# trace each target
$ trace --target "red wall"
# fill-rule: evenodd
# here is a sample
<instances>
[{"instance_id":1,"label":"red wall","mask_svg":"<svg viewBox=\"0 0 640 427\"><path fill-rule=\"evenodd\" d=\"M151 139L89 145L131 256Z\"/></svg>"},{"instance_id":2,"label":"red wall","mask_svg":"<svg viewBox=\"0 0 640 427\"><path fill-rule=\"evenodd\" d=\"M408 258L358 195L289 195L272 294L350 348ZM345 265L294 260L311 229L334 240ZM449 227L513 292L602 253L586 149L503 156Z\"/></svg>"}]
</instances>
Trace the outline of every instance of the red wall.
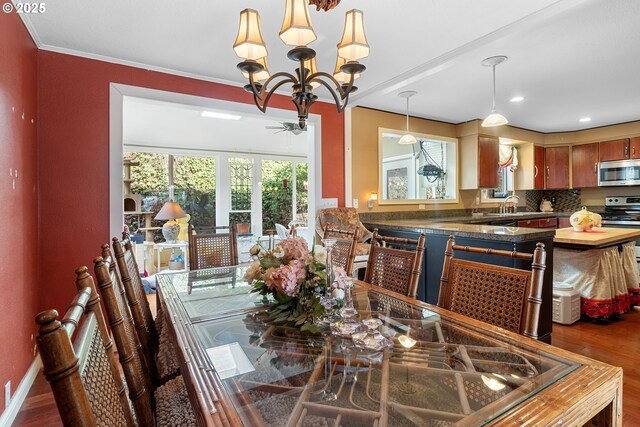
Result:
<instances>
[{"instance_id":1,"label":"red wall","mask_svg":"<svg viewBox=\"0 0 640 427\"><path fill-rule=\"evenodd\" d=\"M3 210L0 243L0 342L2 346L0 353L0 390L4 390L4 384L11 379L12 395L34 358L31 336L35 331L34 317L38 309L37 277L38 271L37 246L37 189L36 122L37 102L36 94L37 80L36 74L37 60L37 49L17 14L0 13L0 205ZM4 391L0 397L0 413L4 407Z\"/></svg>"},{"instance_id":2,"label":"red wall","mask_svg":"<svg viewBox=\"0 0 640 427\"><path fill-rule=\"evenodd\" d=\"M223 85L98 61L44 51L40 51L38 57L38 102L40 114L38 151L40 192L39 209L41 280L47 291L42 294L41 307L64 308L70 300L74 289L73 272L77 266L88 264L98 253L101 244L109 240L109 83L116 83L239 102L253 103L252 97L241 88ZM311 111L322 116L323 197L338 197L340 207L344 205L344 116L337 113L335 105L316 103ZM288 97L278 96L271 100L272 107L292 109L293 105Z\"/></svg>"}]
</instances>

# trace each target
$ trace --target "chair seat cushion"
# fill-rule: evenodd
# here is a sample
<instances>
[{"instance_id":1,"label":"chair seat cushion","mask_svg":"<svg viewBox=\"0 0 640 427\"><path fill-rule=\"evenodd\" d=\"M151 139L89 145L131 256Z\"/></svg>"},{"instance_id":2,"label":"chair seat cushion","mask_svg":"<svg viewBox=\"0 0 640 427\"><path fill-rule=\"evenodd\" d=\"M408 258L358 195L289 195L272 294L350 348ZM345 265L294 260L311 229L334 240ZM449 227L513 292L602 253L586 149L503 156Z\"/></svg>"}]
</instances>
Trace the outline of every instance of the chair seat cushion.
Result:
<instances>
[{"instance_id":1,"label":"chair seat cushion","mask_svg":"<svg viewBox=\"0 0 640 427\"><path fill-rule=\"evenodd\" d=\"M163 323L160 328L159 347L157 357L157 362L158 374L161 380L162 381L179 374L180 370L179 362L173 343L170 338L169 333L169 328ZM166 321L166 316L163 316L162 320Z\"/></svg>"},{"instance_id":2,"label":"chair seat cushion","mask_svg":"<svg viewBox=\"0 0 640 427\"><path fill-rule=\"evenodd\" d=\"M156 410L156 423L157 427L190 427L196 425L195 417L193 409L190 403L185 384L182 376L178 376L155 390Z\"/></svg>"}]
</instances>

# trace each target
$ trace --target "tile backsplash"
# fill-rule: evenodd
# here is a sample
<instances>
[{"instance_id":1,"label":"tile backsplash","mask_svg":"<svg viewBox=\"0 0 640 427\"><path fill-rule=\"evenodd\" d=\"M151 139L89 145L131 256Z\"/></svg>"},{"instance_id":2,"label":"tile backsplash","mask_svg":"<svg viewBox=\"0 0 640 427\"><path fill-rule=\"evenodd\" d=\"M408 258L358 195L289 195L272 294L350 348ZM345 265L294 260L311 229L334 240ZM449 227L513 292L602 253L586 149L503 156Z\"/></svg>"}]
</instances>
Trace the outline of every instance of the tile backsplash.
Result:
<instances>
[{"instance_id":1,"label":"tile backsplash","mask_svg":"<svg viewBox=\"0 0 640 427\"><path fill-rule=\"evenodd\" d=\"M581 206L581 189L573 189L571 190L530 190L526 191L526 207L527 211L539 211L539 207L542 199L553 200L555 197L555 203L552 203L554 212L573 212L579 210Z\"/></svg>"}]
</instances>

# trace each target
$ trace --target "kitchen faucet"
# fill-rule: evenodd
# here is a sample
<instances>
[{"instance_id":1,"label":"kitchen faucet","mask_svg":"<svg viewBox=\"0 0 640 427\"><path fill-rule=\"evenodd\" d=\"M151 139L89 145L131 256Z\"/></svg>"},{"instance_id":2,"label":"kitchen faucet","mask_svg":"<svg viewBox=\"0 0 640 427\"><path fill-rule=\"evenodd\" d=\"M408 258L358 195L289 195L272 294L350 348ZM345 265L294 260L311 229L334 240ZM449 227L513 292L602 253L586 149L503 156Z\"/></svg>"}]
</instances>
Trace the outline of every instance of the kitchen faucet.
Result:
<instances>
[{"instance_id":1,"label":"kitchen faucet","mask_svg":"<svg viewBox=\"0 0 640 427\"><path fill-rule=\"evenodd\" d=\"M517 211L517 203L519 202L520 198L520 197L514 194L511 194L505 198L500 207L500 213L509 213L509 208L507 207L507 203L511 202L514 204L511 208L511 213L516 213Z\"/></svg>"}]
</instances>

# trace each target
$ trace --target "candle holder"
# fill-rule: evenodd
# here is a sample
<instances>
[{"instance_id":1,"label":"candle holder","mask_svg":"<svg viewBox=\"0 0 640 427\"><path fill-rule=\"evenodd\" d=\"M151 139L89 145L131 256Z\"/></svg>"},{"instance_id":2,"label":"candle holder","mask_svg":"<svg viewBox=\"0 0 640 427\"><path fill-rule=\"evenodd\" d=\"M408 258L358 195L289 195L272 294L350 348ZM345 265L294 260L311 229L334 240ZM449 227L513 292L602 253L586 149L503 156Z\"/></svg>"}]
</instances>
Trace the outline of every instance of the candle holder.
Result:
<instances>
[{"instance_id":1,"label":"candle holder","mask_svg":"<svg viewBox=\"0 0 640 427\"><path fill-rule=\"evenodd\" d=\"M354 279L351 277L346 277L344 284L344 305L339 312L341 319L331 324L331 327L334 333L341 336L349 336L361 330L361 325L357 320L358 312L353 305L352 292Z\"/></svg>"},{"instance_id":2,"label":"candle holder","mask_svg":"<svg viewBox=\"0 0 640 427\"><path fill-rule=\"evenodd\" d=\"M364 326L368 329L364 332L359 332L352 335L355 346L369 350L378 351L393 347L393 342L380 333L377 329L382 325L382 321L376 318L370 318L363 321Z\"/></svg>"},{"instance_id":3,"label":"candle holder","mask_svg":"<svg viewBox=\"0 0 640 427\"><path fill-rule=\"evenodd\" d=\"M409 381L409 373L408 364L406 360L407 355L408 351L418 342L414 339L410 338L408 330L406 335L400 335L398 338L399 343L404 347L404 353L406 373L406 382L398 384L398 388L400 392L407 394L411 394L416 393L417 389L415 385Z\"/></svg>"},{"instance_id":4,"label":"candle holder","mask_svg":"<svg viewBox=\"0 0 640 427\"><path fill-rule=\"evenodd\" d=\"M336 299L332 295L332 286L334 274L333 275L332 253L333 247L336 243L338 239L330 238L326 238L321 240L327 251L326 274L326 283L325 294L320 298L320 302L325 310L323 316L317 321L321 325L330 325L335 316L333 312L336 303Z\"/></svg>"}]
</instances>

